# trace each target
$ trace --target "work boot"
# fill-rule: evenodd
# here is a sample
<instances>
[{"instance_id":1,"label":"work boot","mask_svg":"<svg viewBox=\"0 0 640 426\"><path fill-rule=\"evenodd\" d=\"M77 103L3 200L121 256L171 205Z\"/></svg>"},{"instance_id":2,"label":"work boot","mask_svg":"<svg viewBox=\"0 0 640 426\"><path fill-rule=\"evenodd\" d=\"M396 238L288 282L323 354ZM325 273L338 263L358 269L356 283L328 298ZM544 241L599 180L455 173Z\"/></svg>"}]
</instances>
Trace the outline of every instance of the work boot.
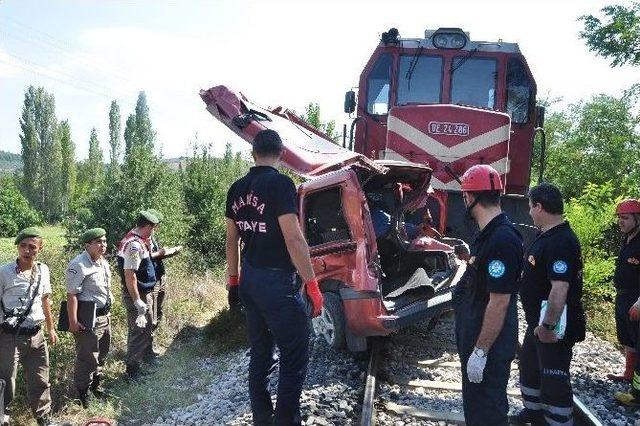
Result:
<instances>
[{"instance_id":1,"label":"work boot","mask_svg":"<svg viewBox=\"0 0 640 426\"><path fill-rule=\"evenodd\" d=\"M81 390L77 390L80 403L84 409L88 408L90 400L90 396L87 388Z\"/></svg>"},{"instance_id":2,"label":"work boot","mask_svg":"<svg viewBox=\"0 0 640 426\"><path fill-rule=\"evenodd\" d=\"M607 374L607 378L612 381L617 382L631 382L633 378L634 369L638 358L638 353L636 352L627 350L625 353L625 369L623 375Z\"/></svg>"},{"instance_id":3,"label":"work boot","mask_svg":"<svg viewBox=\"0 0 640 426\"><path fill-rule=\"evenodd\" d=\"M142 380L142 373L139 364L127 364L126 367L126 373L128 381L137 382Z\"/></svg>"},{"instance_id":4,"label":"work boot","mask_svg":"<svg viewBox=\"0 0 640 426\"><path fill-rule=\"evenodd\" d=\"M509 415L508 420L510 424L519 425L525 425L530 424L533 426L542 426L546 424L544 418L542 410L535 410L524 408L517 413L513 415Z\"/></svg>"}]
</instances>

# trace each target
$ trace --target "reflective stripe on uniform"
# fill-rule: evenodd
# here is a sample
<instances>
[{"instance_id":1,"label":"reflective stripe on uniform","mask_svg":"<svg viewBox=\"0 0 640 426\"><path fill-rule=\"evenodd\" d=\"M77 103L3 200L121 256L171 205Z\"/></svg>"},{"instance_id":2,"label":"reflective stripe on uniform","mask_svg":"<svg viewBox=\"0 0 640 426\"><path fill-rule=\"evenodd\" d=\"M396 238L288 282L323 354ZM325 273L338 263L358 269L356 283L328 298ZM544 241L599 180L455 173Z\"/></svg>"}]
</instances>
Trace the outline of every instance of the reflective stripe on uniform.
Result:
<instances>
[{"instance_id":1,"label":"reflective stripe on uniform","mask_svg":"<svg viewBox=\"0 0 640 426\"><path fill-rule=\"evenodd\" d=\"M560 416L570 417L572 415L573 411L573 407L560 407L554 406L547 404L545 407L545 411L547 411L551 414L557 415Z\"/></svg>"},{"instance_id":2,"label":"reflective stripe on uniform","mask_svg":"<svg viewBox=\"0 0 640 426\"><path fill-rule=\"evenodd\" d=\"M543 405L537 402L535 402L529 401L525 399L523 402L524 407L531 410L538 411L542 410L543 406Z\"/></svg>"},{"instance_id":3,"label":"reflective stripe on uniform","mask_svg":"<svg viewBox=\"0 0 640 426\"><path fill-rule=\"evenodd\" d=\"M548 425L551 426L573 426L574 422L573 423L573 418L569 418L568 420L562 422L560 421L555 420L545 415L545 419Z\"/></svg>"},{"instance_id":4,"label":"reflective stripe on uniform","mask_svg":"<svg viewBox=\"0 0 640 426\"><path fill-rule=\"evenodd\" d=\"M520 384L520 389L523 395L525 395L534 397L538 397L542 394L540 389L536 389L525 386L521 383Z\"/></svg>"}]
</instances>

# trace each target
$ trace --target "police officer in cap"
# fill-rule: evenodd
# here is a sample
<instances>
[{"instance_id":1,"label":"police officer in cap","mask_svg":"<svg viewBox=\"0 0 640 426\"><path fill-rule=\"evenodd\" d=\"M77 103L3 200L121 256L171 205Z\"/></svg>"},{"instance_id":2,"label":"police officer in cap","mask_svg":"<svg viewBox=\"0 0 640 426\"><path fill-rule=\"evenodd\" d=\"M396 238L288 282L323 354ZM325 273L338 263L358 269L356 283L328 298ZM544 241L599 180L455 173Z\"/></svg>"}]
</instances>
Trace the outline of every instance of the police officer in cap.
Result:
<instances>
[{"instance_id":1,"label":"police officer in cap","mask_svg":"<svg viewBox=\"0 0 640 426\"><path fill-rule=\"evenodd\" d=\"M462 384L464 413L466 425L507 425L508 403L506 389L517 342L517 302L518 282L521 274L523 251L521 236L501 210L500 197L503 187L500 177L496 170L487 165L476 165L467 170L461 179L461 187L467 212L479 225L480 231L472 244L466 270L453 295L456 340L462 368Z\"/></svg>"},{"instance_id":2,"label":"police officer in cap","mask_svg":"<svg viewBox=\"0 0 640 426\"><path fill-rule=\"evenodd\" d=\"M100 386L102 375L102 368L110 348L111 338L110 309L113 299L113 295L111 291L111 274L109 265L104 256L107 246L106 231L101 228L92 228L82 234L80 241L86 249L69 263L66 272L67 310L69 321L69 331L73 333L76 350L76 360L74 376L74 384L81 403L85 409L88 405L89 391L98 396L104 396L104 391ZM95 325L82 323L78 317L78 303L93 304L96 310Z\"/></svg>"},{"instance_id":3,"label":"police officer in cap","mask_svg":"<svg viewBox=\"0 0 640 426\"><path fill-rule=\"evenodd\" d=\"M164 259L175 255L181 252L183 248L182 246L171 247L169 248L161 246L155 233L151 237L151 255L156 275L157 282L152 293L153 302L152 321L152 326L154 333L157 328L163 316L163 310L166 293L166 271L164 263ZM160 225L164 219L162 213L154 209L148 209L147 211L158 218ZM154 350L153 347L149 347L146 355L147 359L156 357L160 354Z\"/></svg>"},{"instance_id":4,"label":"police officer in cap","mask_svg":"<svg viewBox=\"0 0 640 426\"><path fill-rule=\"evenodd\" d=\"M146 356L153 344L152 325L151 313L153 308L153 302L152 293L157 281L151 254L151 238L159 221L157 217L143 209L139 214L135 228L129 231L121 241L117 255L118 267L123 287L123 302L127 311L128 331L127 341L126 372L130 379L138 379L141 373L141 363L145 361L150 362L156 362L155 358L149 359Z\"/></svg>"},{"instance_id":5,"label":"police officer in cap","mask_svg":"<svg viewBox=\"0 0 640 426\"><path fill-rule=\"evenodd\" d=\"M41 328L42 322L46 323L50 344L57 343L57 334L54 327L51 311L51 288L49 267L35 260L44 246L40 229L31 227L20 231L15 240L18 253L17 260L0 266L0 379L5 381L4 401L5 413L0 413L5 418L0 423L9 423L8 407L15 395L15 384L18 361L23 366L29 404L39 426L51 424L50 414L51 408L48 347Z\"/></svg>"},{"instance_id":6,"label":"police officer in cap","mask_svg":"<svg viewBox=\"0 0 640 426\"><path fill-rule=\"evenodd\" d=\"M309 323L302 292L297 285L296 270L304 282L304 293L311 299L313 317L319 315L322 308L323 299L310 260L309 249L298 223L296 189L291 179L275 170L284 147L277 133L271 130L263 130L255 136L252 153L255 163L246 176L235 182L228 191L226 205L226 255L228 270L229 302L233 307L242 301L246 311L249 338L251 346L249 370L249 389L254 425L301 425L300 408L300 397L309 357ZM275 366L276 359L274 349L277 344L280 354L277 402L275 412L268 389L268 376ZM237 277L241 261L241 280ZM239 240L243 249L239 255Z\"/></svg>"},{"instance_id":7,"label":"police officer in cap","mask_svg":"<svg viewBox=\"0 0 640 426\"><path fill-rule=\"evenodd\" d=\"M623 235L623 240L617 260L614 276L614 283L616 290L615 309L616 329L618 340L625 350L625 372L621 375L610 374L607 376L610 380L631 382L636 361L638 357L635 347L638 339L638 322L640 311L640 201L633 199L626 199L617 204L616 211L618 225Z\"/></svg>"},{"instance_id":8,"label":"police officer in cap","mask_svg":"<svg viewBox=\"0 0 640 426\"><path fill-rule=\"evenodd\" d=\"M529 193L530 214L534 224L540 231L526 253L520 294L527 324L527 328L519 357L520 383L524 409L510 419L513 423L520 424L524 423L558 425L573 425L572 409L573 401L569 372L573 346L585 338L585 318L582 303L582 271L583 267L580 244L569 224L563 218L563 198L558 188L548 183L543 183L531 189Z\"/></svg>"}]
</instances>

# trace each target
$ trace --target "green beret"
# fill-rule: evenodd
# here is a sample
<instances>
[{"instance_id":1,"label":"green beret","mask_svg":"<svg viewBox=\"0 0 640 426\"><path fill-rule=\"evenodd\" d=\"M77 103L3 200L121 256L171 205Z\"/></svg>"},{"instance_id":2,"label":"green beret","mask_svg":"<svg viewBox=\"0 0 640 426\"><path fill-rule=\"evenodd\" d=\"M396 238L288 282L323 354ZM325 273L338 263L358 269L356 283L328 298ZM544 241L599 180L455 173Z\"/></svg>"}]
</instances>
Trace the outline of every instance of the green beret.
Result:
<instances>
[{"instance_id":1,"label":"green beret","mask_svg":"<svg viewBox=\"0 0 640 426\"><path fill-rule=\"evenodd\" d=\"M162 222L164 218L163 214L158 211L159 210L151 209L147 209L147 212L151 213L153 215L157 218L159 222Z\"/></svg>"},{"instance_id":2,"label":"green beret","mask_svg":"<svg viewBox=\"0 0 640 426\"><path fill-rule=\"evenodd\" d=\"M158 217L147 210L143 210L139 212L139 217L143 218L154 225L159 223L159 219Z\"/></svg>"},{"instance_id":3,"label":"green beret","mask_svg":"<svg viewBox=\"0 0 640 426\"><path fill-rule=\"evenodd\" d=\"M42 232L40 228L34 227L28 227L19 232L15 240L14 244L18 245L23 239L28 238L34 238L32 237L42 238Z\"/></svg>"},{"instance_id":4,"label":"green beret","mask_svg":"<svg viewBox=\"0 0 640 426\"><path fill-rule=\"evenodd\" d=\"M80 239L81 243L85 244L102 237L106 235L106 231L102 228L93 228L86 231L81 235Z\"/></svg>"}]
</instances>

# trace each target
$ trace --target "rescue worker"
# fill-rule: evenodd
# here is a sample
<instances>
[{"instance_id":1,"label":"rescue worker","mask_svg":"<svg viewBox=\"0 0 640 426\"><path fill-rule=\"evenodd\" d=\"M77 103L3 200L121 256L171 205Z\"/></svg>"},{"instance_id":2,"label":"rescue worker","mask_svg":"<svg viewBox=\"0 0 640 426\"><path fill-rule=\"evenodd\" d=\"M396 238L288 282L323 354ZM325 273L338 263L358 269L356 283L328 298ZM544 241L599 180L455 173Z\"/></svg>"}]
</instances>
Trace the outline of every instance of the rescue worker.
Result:
<instances>
[{"instance_id":1,"label":"rescue worker","mask_svg":"<svg viewBox=\"0 0 640 426\"><path fill-rule=\"evenodd\" d=\"M631 375L631 392L618 392L614 395L616 399L625 405L635 407L640 406L640 360L638 356L638 350L640 350L640 340L637 333L640 319L640 239L639 235L640 201L632 199L627 199L618 204L616 211L618 218L618 224L625 237L616 264L614 279L617 293L616 298L616 320L618 324L618 316L628 326L618 330L619 338L621 330L623 336L633 339L635 346L627 349L625 342L625 348L627 352L625 375L626 377L629 362L634 362L634 370ZM622 314L626 308L626 316ZM627 350L633 348L633 352Z\"/></svg>"},{"instance_id":2,"label":"rescue worker","mask_svg":"<svg viewBox=\"0 0 640 426\"><path fill-rule=\"evenodd\" d=\"M544 182L529 191L529 211L535 226L541 231L526 252L520 296L527 323L527 327L519 357L520 383L524 409L509 419L516 424L573 425L572 392L569 372L574 344L585 339L585 318L582 303L582 271L583 267L580 244L569 223L563 219L564 204L559 188Z\"/></svg>"},{"instance_id":3,"label":"rescue worker","mask_svg":"<svg viewBox=\"0 0 640 426\"><path fill-rule=\"evenodd\" d=\"M633 378L633 373L637 358L636 345L638 337L638 314L640 314L640 302L637 309L631 310L640 296L640 201L633 199L627 199L620 202L615 209L618 220L618 225L623 235L623 240L616 263L616 267L614 275L614 283L616 290L615 309L616 329L618 340L625 350L625 369L622 375L608 374L608 378L614 381L622 381L631 382Z\"/></svg>"},{"instance_id":4,"label":"rescue worker","mask_svg":"<svg viewBox=\"0 0 640 426\"><path fill-rule=\"evenodd\" d=\"M625 357L625 367L623 375L608 374L607 378L617 382L625 381L630 383L633 378L633 372L638 356L635 348L638 337L638 318L632 319L631 309L640 296L640 240L638 236L640 229L640 201L632 199L621 200L616 207L616 214L618 218L618 225L623 236L622 245L616 261L616 268L613 279L616 290L616 302L615 306L616 330L620 344L624 347Z\"/></svg>"},{"instance_id":5,"label":"rescue worker","mask_svg":"<svg viewBox=\"0 0 640 426\"><path fill-rule=\"evenodd\" d=\"M291 179L275 170L284 147L277 133L271 130L263 130L254 137L252 154L256 164L245 176L234 183L228 191L226 205L226 257L228 270L229 302L236 305L241 301L245 308L250 343L249 390L254 425L301 425L300 397L309 357L309 324L303 292L311 300L313 317L321 313L323 299L310 260L309 249L298 223L295 186ZM275 367L277 361L274 350L277 344L280 355L276 409L272 406L267 377ZM305 285L302 293L295 275L296 270ZM242 279L238 279L240 262ZM239 254L239 240L243 245Z\"/></svg>"},{"instance_id":6,"label":"rescue worker","mask_svg":"<svg viewBox=\"0 0 640 426\"><path fill-rule=\"evenodd\" d=\"M521 272L523 255L522 238L501 209L500 198L503 187L498 171L487 165L475 165L466 171L461 180L461 188L468 216L476 221L480 229L471 247L466 270L454 292L453 301L455 316L455 336L462 367L462 386L465 421L467 425L507 425L508 403L506 389L517 341L517 301L518 283Z\"/></svg>"},{"instance_id":7,"label":"rescue worker","mask_svg":"<svg viewBox=\"0 0 640 426\"><path fill-rule=\"evenodd\" d=\"M159 243L155 233L151 237L151 254L152 260L156 274L157 281L152 294L153 303L152 322L152 326L154 333L157 328L163 316L163 309L166 293L166 271L163 259L176 255L182 250L182 246L167 248L163 248ZM154 209L148 209L147 211L158 218L160 225L165 217L160 212ZM149 347L146 355L147 359L153 358L160 355L153 347Z\"/></svg>"},{"instance_id":8,"label":"rescue worker","mask_svg":"<svg viewBox=\"0 0 640 426\"><path fill-rule=\"evenodd\" d=\"M159 221L157 217L143 209L139 214L136 225L121 241L117 255L118 267L123 287L123 302L127 311L128 334L127 339L126 372L128 377L133 380L139 379L141 372L141 363L145 361L152 364L157 362L154 358L150 359L145 357L153 346L152 323L151 315L153 307L152 293L157 281L154 267L151 256L151 237Z\"/></svg>"},{"instance_id":9,"label":"rescue worker","mask_svg":"<svg viewBox=\"0 0 640 426\"><path fill-rule=\"evenodd\" d=\"M88 406L90 390L97 398L106 395L100 384L102 377L102 370L105 360L110 348L111 338L111 327L110 310L113 299L113 295L111 291L111 274L109 265L104 256L107 246L106 231L101 228L94 228L86 231L81 235L80 242L84 244L85 250L69 262L66 272L67 310L69 321L69 330L74 336L76 352L76 361L74 375L74 385L81 403L84 408ZM96 312L95 325L82 323L78 317L78 302L91 302L95 304Z\"/></svg>"},{"instance_id":10,"label":"rescue worker","mask_svg":"<svg viewBox=\"0 0 640 426\"><path fill-rule=\"evenodd\" d=\"M49 268L36 260L43 247L43 236L38 228L31 227L20 231L15 240L18 253L17 259L0 267L0 346L0 379L5 380L4 403L3 423L9 423L9 405L14 397L18 363L22 364L27 390L27 396L30 407L39 425L51 425L51 405L49 371L49 356L48 349L41 325L45 321L50 343L55 345L58 337L54 327L51 311L51 288Z\"/></svg>"}]
</instances>

